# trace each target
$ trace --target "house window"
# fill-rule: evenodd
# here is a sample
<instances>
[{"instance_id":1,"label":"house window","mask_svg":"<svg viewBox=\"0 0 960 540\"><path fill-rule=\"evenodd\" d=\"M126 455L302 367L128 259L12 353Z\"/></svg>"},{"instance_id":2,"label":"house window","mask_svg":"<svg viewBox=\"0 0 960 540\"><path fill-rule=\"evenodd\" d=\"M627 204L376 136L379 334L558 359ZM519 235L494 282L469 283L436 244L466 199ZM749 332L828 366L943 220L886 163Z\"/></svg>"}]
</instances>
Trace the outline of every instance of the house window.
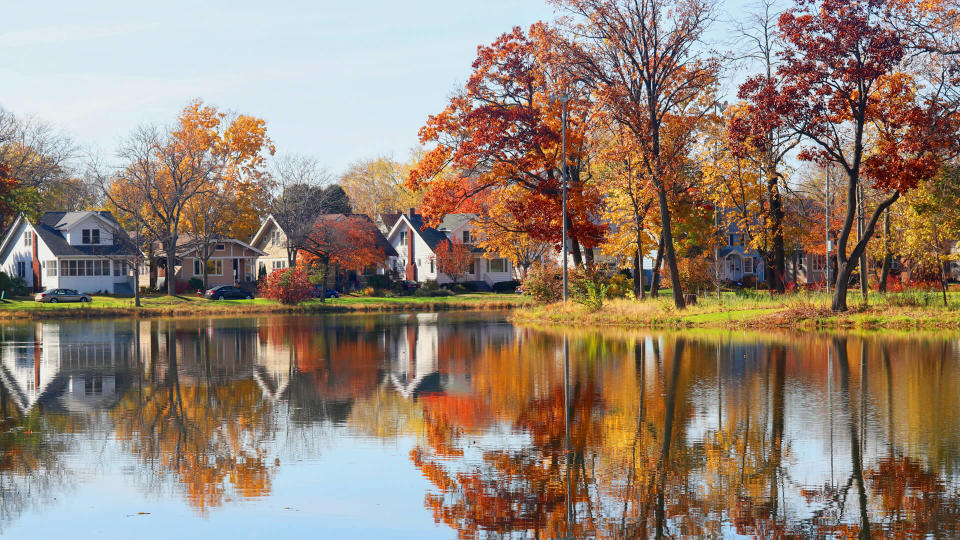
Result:
<instances>
[{"instance_id":1,"label":"house window","mask_svg":"<svg viewBox=\"0 0 960 540\"><path fill-rule=\"evenodd\" d=\"M207 262L207 274L211 276L221 276L223 271L222 266L222 259L212 259Z\"/></svg>"},{"instance_id":2,"label":"house window","mask_svg":"<svg viewBox=\"0 0 960 540\"><path fill-rule=\"evenodd\" d=\"M489 260L488 267L490 272L497 272L502 273L507 272L507 263L506 259L500 258L496 259Z\"/></svg>"},{"instance_id":3,"label":"house window","mask_svg":"<svg viewBox=\"0 0 960 540\"><path fill-rule=\"evenodd\" d=\"M54 277L58 275L57 268L58 270L58 265L56 260L51 260L46 262L46 275L49 277Z\"/></svg>"},{"instance_id":4,"label":"house window","mask_svg":"<svg viewBox=\"0 0 960 540\"><path fill-rule=\"evenodd\" d=\"M399 245L401 246L405 246L406 244L406 231L400 231L399 236Z\"/></svg>"},{"instance_id":5,"label":"house window","mask_svg":"<svg viewBox=\"0 0 960 540\"><path fill-rule=\"evenodd\" d=\"M100 229L82 229L82 243L85 244L94 244L92 245L100 244Z\"/></svg>"},{"instance_id":6,"label":"house window","mask_svg":"<svg viewBox=\"0 0 960 540\"><path fill-rule=\"evenodd\" d=\"M118 261L113 264L114 270L114 276L124 276L128 275L128 265L126 262Z\"/></svg>"},{"instance_id":7,"label":"house window","mask_svg":"<svg viewBox=\"0 0 960 540\"><path fill-rule=\"evenodd\" d=\"M476 272L477 260L472 260L469 267L468 266L467 273L475 276Z\"/></svg>"},{"instance_id":8,"label":"house window","mask_svg":"<svg viewBox=\"0 0 960 540\"><path fill-rule=\"evenodd\" d=\"M800 254L798 257L797 261L797 266L799 271L804 271L806 262L806 254Z\"/></svg>"},{"instance_id":9,"label":"house window","mask_svg":"<svg viewBox=\"0 0 960 540\"><path fill-rule=\"evenodd\" d=\"M26 278L26 265L25 261L16 261L16 271L17 277L22 278Z\"/></svg>"},{"instance_id":10,"label":"house window","mask_svg":"<svg viewBox=\"0 0 960 540\"><path fill-rule=\"evenodd\" d=\"M432 273L435 271L434 268L434 259L431 257L429 260L429 272Z\"/></svg>"},{"instance_id":11,"label":"house window","mask_svg":"<svg viewBox=\"0 0 960 540\"><path fill-rule=\"evenodd\" d=\"M275 270L282 269L286 268L286 262L288 261L282 260L275 260L273 261L272 262L272 270Z\"/></svg>"},{"instance_id":12,"label":"house window","mask_svg":"<svg viewBox=\"0 0 960 540\"><path fill-rule=\"evenodd\" d=\"M743 260L744 273L752 273L754 272L753 265L754 260L752 257L748 257Z\"/></svg>"},{"instance_id":13,"label":"house window","mask_svg":"<svg viewBox=\"0 0 960 540\"><path fill-rule=\"evenodd\" d=\"M282 233L279 231L274 231L272 237L272 244L278 246L282 244Z\"/></svg>"},{"instance_id":14,"label":"house window","mask_svg":"<svg viewBox=\"0 0 960 540\"><path fill-rule=\"evenodd\" d=\"M194 259L193 263L193 275L196 276L200 276L202 275L202 271L201 260L197 259Z\"/></svg>"},{"instance_id":15,"label":"house window","mask_svg":"<svg viewBox=\"0 0 960 540\"><path fill-rule=\"evenodd\" d=\"M28 247L32 246L32 236L33 238L32 232L28 231L23 234L23 246Z\"/></svg>"},{"instance_id":16,"label":"house window","mask_svg":"<svg viewBox=\"0 0 960 540\"><path fill-rule=\"evenodd\" d=\"M216 244L215 249L217 251L224 251L225 249L225 244L221 244Z\"/></svg>"},{"instance_id":17,"label":"house window","mask_svg":"<svg viewBox=\"0 0 960 540\"><path fill-rule=\"evenodd\" d=\"M462 234L462 239L464 244L468 244L471 243L471 235L469 230L464 230Z\"/></svg>"}]
</instances>

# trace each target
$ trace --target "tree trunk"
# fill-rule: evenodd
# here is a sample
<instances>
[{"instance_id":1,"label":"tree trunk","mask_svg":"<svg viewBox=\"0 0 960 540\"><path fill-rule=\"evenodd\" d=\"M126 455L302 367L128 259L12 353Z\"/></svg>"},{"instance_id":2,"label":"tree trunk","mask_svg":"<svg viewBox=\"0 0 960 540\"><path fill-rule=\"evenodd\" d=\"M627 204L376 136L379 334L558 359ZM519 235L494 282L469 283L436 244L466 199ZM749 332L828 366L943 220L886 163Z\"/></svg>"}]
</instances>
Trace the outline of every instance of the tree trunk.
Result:
<instances>
[{"instance_id":1,"label":"tree trunk","mask_svg":"<svg viewBox=\"0 0 960 540\"><path fill-rule=\"evenodd\" d=\"M135 259L133 263L134 279L134 289L135 307L141 307L141 300L139 282L139 270L140 262ZM139 322L136 323L139 325Z\"/></svg>"},{"instance_id":2,"label":"tree trunk","mask_svg":"<svg viewBox=\"0 0 960 540\"><path fill-rule=\"evenodd\" d=\"M837 281L831 307L832 311L847 311L847 284L857 261L860 257L874 231L876 223L881 213L891 206L900 197L900 192L896 191L892 195L882 202L873 213L862 238L860 238L849 258L845 257L846 244L851 230L852 220L848 219L838 238L837 255ZM848 214L852 219L855 201L855 197L848 197Z\"/></svg>"},{"instance_id":3,"label":"tree trunk","mask_svg":"<svg viewBox=\"0 0 960 540\"><path fill-rule=\"evenodd\" d=\"M569 254L573 257L573 262L575 267L580 267L583 263L583 258L579 241L577 239L572 233L573 229L573 224L571 216L568 214L566 219L567 225L566 227L567 231L567 236L570 242L570 250Z\"/></svg>"},{"instance_id":4,"label":"tree trunk","mask_svg":"<svg viewBox=\"0 0 960 540\"><path fill-rule=\"evenodd\" d=\"M659 295L660 270L662 265L664 245L662 235L658 242L658 248L655 257L654 265L652 269L652 274L650 282L650 296L656 299Z\"/></svg>"},{"instance_id":5,"label":"tree trunk","mask_svg":"<svg viewBox=\"0 0 960 540\"><path fill-rule=\"evenodd\" d=\"M868 304L868 293L869 289L868 284L867 251L865 242L863 249L859 258L859 269L861 290L864 304ZM864 228L864 210L863 191L862 184L858 184L857 197L858 201L857 206L858 243L862 243L862 237L865 233Z\"/></svg>"},{"instance_id":6,"label":"tree trunk","mask_svg":"<svg viewBox=\"0 0 960 540\"><path fill-rule=\"evenodd\" d=\"M593 269L595 265L595 257L594 248L585 248L583 249L585 264L587 268Z\"/></svg>"},{"instance_id":7,"label":"tree trunk","mask_svg":"<svg viewBox=\"0 0 960 540\"><path fill-rule=\"evenodd\" d=\"M642 271L640 250L635 251L633 270L633 289L635 298L643 299L644 293L644 288L642 284Z\"/></svg>"},{"instance_id":8,"label":"tree trunk","mask_svg":"<svg viewBox=\"0 0 960 540\"><path fill-rule=\"evenodd\" d=\"M772 175L768 182L768 193L770 205L773 261L771 276L767 279L771 291L781 294L785 292L785 253L783 233L783 223L784 213L778 185L778 175Z\"/></svg>"},{"instance_id":9,"label":"tree trunk","mask_svg":"<svg viewBox=\"0 0 960 540\"><path fill-rule=\"evenodd\" d=\"M329 271L329 262L320 262L323 266L321 284L320 299L321 303L325 303L326 295L327 282Z\"/></svg>"},{"instance_id":10,"label":"tree trunk","mask_svg":"<svg viewBox=\"0 0 960 540\"><path fill-rule=\"evenodd\" d=\"M166 260L166 282L167 294L170 296L175 296L176 292L175 287L175 270L177 234L173 233L165 240Z\"/></svg>"},{"instance_id":11,"label":"tree trunk","mask_svg":"<svg viewBox=\"0 0 960 540\"><path fill-rule=\"evenodd\" d=\"M887 293L887 284L892 264L892 253L890 245L890 232L889 207L884 212L884 255L882 263L878 286L879 293Z\"/></svg>"},{"instance_id":12,"label":"tree trunk","mask_svg":"<svg viewBox=\"0 0 960 540\"><path fill-rule=\"evenodd\" d=\"M658 196L661 218L661 227L662 231L661 238L664 248L664 254L670 275L671 279L671 288L675 306L679 309L685 308L685 304L676 256L673 244L671 226L671 220L666 191L664 186L661 183L658 187Z\"/></svg>"},{"instance_id":13,"label":"tree trunk","mask_svg":"<svg viewBox=\"0 0 960 540\"><path fill-rule=\"evenodd\" d=\"M948 307L948 298L947 294L948 286L948 275L947 271L948 269L949 263L943 262L939 256L938 258L940 261L941 285L944 307Z\"/></svg>"}]
</instances>

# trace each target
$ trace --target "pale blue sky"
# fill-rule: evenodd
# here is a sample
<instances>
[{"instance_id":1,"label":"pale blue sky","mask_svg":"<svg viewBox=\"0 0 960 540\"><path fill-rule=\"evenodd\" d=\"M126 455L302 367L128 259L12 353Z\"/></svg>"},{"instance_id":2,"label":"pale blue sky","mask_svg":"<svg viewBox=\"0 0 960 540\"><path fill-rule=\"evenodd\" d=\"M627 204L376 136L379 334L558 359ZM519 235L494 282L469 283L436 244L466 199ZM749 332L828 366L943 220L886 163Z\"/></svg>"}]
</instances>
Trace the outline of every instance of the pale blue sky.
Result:
<instances>
[{"instance_id":1,"label":"pale blue sky","mask_svg":"<svg viewBox=\"0 0 960 540\"><path fill-rule=\"evenodd\" d=\"M51 0L44 2L0 2L0 106L18 114L33 115L65 130L84 148L109 157L137 124L170 123L189 100L198 97L223 109L263 117L279 152L311 155L336 175L353 160L384 154L405 160L427 115L441 111L454 88L466 80L478 45L487 44L516 25L526 27L538 20L554 20L554 10L543 0L391 0L182 1L103 0L86 2Z\"/></svg>"},{"instance_id":2,"label":"pale blue sky","mask_svg":"<svg viewBox=\"0 0 960 540\"><path fill-rule=\"evenodd\" d=\"M168 123L191 98L199 97L220 107L265 118L279 152L311 155L337 174L352 160L384 153L405 160L427 115L441 110L455 85L466 80L478 44L487 43L515 25L526 26L540 19L552 19L552 10L543 0L291 1L121 1L57 2L1 2L0 16L0 106L18 114L31 114L62 128L83 145L112 155L119 141L140 123Z\"/></svg>"}]
</instances>

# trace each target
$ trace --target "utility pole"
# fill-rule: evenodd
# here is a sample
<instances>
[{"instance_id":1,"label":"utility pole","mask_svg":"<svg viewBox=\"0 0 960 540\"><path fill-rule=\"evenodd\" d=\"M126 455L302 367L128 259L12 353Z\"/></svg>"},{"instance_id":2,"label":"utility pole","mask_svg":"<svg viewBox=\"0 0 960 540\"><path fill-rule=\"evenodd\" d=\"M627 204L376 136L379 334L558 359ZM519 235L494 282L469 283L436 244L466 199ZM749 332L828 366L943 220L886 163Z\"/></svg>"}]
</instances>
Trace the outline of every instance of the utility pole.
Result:
<instances>
[{"instance_id":1,"label":"utility pole","mask_svg":"<svg viewBox=\"0 0 960 540\"><path fill-rule=\"evenodd\" d=\"M830 171L830 167L828 164L826 171L826 183L825 206L826 221L825 236L825 245L826 279L826 290L829 296L831 285L831 262L830 257L831 249L830 224L830 184L831 178Z\"/></svg>"},{"instance_id":2,"label":"utility pole","mask_svg":"<svg viewBox=\"0 0 960 540\"><path fill-rule=\"evenodd\" d=\"M568 296L568 242L567 219L567 168L566 145L567 117L567 105L569 98L565 93L558 98L561 104L562 142L562 158L561 165L562 185L561 189L562 199L562 270L563 292L563 302L567 304Z\"/></svg>"}]
</instances>

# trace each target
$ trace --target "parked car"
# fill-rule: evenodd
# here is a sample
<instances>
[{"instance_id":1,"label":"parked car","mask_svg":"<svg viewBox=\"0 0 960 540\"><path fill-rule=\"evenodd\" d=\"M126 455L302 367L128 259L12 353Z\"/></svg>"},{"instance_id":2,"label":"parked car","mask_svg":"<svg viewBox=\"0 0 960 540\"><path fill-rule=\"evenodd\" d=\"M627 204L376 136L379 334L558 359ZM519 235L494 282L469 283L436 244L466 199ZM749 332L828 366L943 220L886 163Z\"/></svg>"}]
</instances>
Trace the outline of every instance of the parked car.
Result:
<instances>
[{"instance_id":1,"label":"parked car","mask_svg":"<svg viewBox=\"0 0 960 540\"><path fill-rule=\"evenodd\" d=\"M253 293L242 289L238 287L229 285L223 285L206 290L204 296L207 298L212 300L233 299L253 299L254 297Z\"/></svg>"},{"instance_id":2,"label":"parked car","mask_svg":"<svg viewBox=\"0 0 960 540\"><path fill-rule=\"evenodd\" d=\"M403 289L410 290L419 289L422 284L416 281L406 280L402 282Z\"/></svg>"},{"instance_id":3,"label":"parked car","mask_svg":"<svg viewBox=\"0 0 960 540\"><path fill-rule=\"evenodd\" d=\"M326 298L340 298L340 293L334 289L327 288L324 296ZM321 298L321 293L322 287L316 286L313 290L313 298Z\"/></svg>"},{"instance_id":4,"label":"parked car","mask_svg":"<svg viewBox=\"0 0 960 540\"><path fill-rule=\"evenodd\" d=\"M91 296L71 289L52 289L36 294L35 301L45 303L74 302L80 302L84 303L93 301Z\"/></svg>"}]
</instances>

